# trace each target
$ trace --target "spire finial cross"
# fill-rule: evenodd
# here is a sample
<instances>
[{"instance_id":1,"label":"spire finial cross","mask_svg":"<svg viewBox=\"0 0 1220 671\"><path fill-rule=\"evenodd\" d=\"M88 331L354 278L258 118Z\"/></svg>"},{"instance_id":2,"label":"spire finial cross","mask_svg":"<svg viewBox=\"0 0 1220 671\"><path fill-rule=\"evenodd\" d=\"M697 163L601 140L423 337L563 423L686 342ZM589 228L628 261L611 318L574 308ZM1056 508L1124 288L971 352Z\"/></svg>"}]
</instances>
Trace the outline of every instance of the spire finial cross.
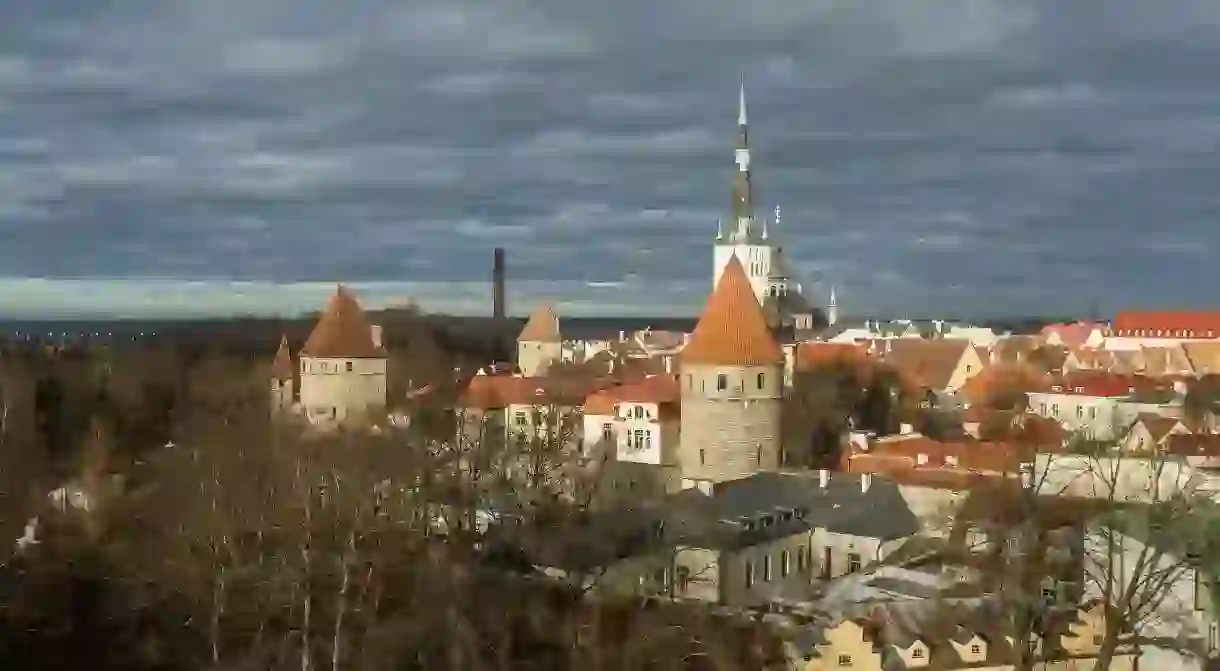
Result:
<instances>
[{"instance_id":1,"label":"spire finial cross","mask_svg":"<svg viewBox=\"0 0 1220 671\"><path fill-rule=\"evenodd\" d=\"M781 209L779 205L776 205L774 209L774 220L775 224L779 225L781 218Z\"/></svg>"}]
</instances>

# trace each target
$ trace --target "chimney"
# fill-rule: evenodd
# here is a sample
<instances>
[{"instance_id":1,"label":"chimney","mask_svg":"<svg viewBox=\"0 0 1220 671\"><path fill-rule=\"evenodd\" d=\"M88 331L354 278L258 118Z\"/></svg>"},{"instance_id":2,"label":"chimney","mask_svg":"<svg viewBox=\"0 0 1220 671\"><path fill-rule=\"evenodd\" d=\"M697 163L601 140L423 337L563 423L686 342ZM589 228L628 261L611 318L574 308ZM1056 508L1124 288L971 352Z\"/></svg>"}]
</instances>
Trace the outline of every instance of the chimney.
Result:
<instances>
[{"instance_id":1,"label":"chimney","mask_svg":"<svg viewBox=\"0 0 1220 671\"><path fill-rule=\"evenodd\" d=\"M370 332L375 348L382 348L382 327L379 325L370 325Z\"/></svg>"},{"instance_id":2,"label":"chimney","mask_svg":"<svg viewBox=\"0 0 1220 671\"><path fill-rule=\"evenodd\" d=\"M902 435L906 435L910 434L914 432L914 428L912 424L908 423L900 423L899 432Z\"/></svg>"},{"instance_id":3,"label":"chimney","mask_svg":"<svg viewBox=\"0 0 1220 671\"><path fill-rule=\"evenodd\" d=\"M624 330L620 330L619 333L618 338L618 342L624 342L626 339L626 334Z\"/></svg>"},{"instance_id":4,"label":"chimney","mask_svg":"<svg viewBox=\"0 0 1220 671\"><path fill-rule=\"evenodd\" d=\"M828 487L830 476L830 471L827 469L819 469L818 473L819 477L819 484L820 488L825 489Z\"/></svg>"},{"instance_id":5,"label":"chimney","mask_svg":"<svg viewBox=\"0 0 1220 671\"><path fill-rule=\"evenodd\" d=\"M954 455L945 455L945 464L952 467L957 467L959 462L958 456Z\"/></svg>"},{"instance_id":6,"label":"chimney","mask_svg":"<svg viewBox=\"0 0 1220 671\"><path fill-rule=\"evenodd\" d=\"M498 320L504 319L506 312L506 281L505 252L503 248L497 246L494 250L493 263L493 317Z\"/></svg>"},{"instance_id":7,"label":"chimney","mask_svg":"<svg viewBox=\"0 0 1220 671\"><path fill-rule=\"evenodd\" d=\"M917 465L927 465L929 461L929 455L920 452L917 456Z\"/></svg>"},{"instance_id":8,"label":"chimney","mask_svg":"<svg viewBox=\"0 0 1220 671\"><path fill-rule=\"evenodd\" d=\"M672 374L672 357L666 356L664 358L665 372L668 374Z\"/></svg>"},{"instance_id":9,"label":"chimney","mask_svg":"<svg viewBox=\"0 0 1220 671\"><path fill-rule=\"evenodd\" d=\"M867 494L871 486L872 478L872 473L862 473L860 481L861 483L861 491L863 494Z\"/></svg>"}]
</instances>

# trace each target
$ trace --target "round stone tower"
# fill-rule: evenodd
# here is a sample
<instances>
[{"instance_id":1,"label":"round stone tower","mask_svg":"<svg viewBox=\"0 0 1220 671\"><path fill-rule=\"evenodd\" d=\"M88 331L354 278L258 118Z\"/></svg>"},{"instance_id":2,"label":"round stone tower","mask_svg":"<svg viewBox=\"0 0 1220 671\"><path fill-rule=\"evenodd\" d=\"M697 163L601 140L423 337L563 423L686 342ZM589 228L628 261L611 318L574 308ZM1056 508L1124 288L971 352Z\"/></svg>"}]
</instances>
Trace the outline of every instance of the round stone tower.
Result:
<instances>
[{"instance_id":1,"label":"round stone tower","mask_svg":"<svg viewBox=\"0 0 1220 671\"><path fill-rule=\"evenodd\" d=\"M363 423L385 410L387 399L387 356L380 341L380 329L371 325L364 311L355 298L340 285L325 307L317 324L300 353L300 403L306 416L313 425L326 427Z\"/></svg>"},{"instance_id":2,"label":"round stone tower","mask_svg":"<svg viewBox=\"0 0 1220 671\"><path fill-rule=\"evenodd\" d=\"M749 278L737 256L729 259L690 339L680 355L681 371L680 379L682 416L679 461L683 486L707 489L714 483L743 478L762 471L779 469L782 460L780 423L783 388L783 353L769 329Z\"/></svg>"}]
</instances>

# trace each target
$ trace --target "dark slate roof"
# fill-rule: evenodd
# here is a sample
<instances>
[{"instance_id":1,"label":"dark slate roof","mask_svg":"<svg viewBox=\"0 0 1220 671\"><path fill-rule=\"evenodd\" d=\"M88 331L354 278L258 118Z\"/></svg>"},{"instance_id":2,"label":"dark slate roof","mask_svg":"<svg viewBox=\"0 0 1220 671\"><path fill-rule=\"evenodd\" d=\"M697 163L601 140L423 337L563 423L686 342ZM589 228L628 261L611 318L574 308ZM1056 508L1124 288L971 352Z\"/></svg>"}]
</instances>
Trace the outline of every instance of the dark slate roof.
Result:
<instances>
[{"instance_id":1,"label":"dark slate roof","mask_svg":"<svg viewBox=\"0 0 1220 671\"><path fill-rule=\"evenodd\" d=\"M861 475L833 473L826 489L820 488L817 473L780 473L764 472L744 479L718 484L712 495L685 494L686 499L671 506L672 533L679 544L726 549L745 547L819 527L831 532L889 540L911 536L919 530L919 523L893 481L874 476L868 492L862 492Z\"/></svg>"},{"instance_id":2,"label":"dark slate roof","mask_svg":"<svg viewBox=\"0 0 1220 671\"><path fill-rule=\"evenodd\" d=\"M764 473L718 485L710 496L692 488L666 497L654 505L621 506L579 516L562 524L551 522L536 529L503 529L540 565L577 570L606 566L620 559L682 546L729 550L747 547L818 528L837 533L888 540L910 537L919 530L919 523L894 482L874 475L868 492L862 492L861 474L832 474L826 489L820 488L817 473Z\"/></svg>"}]
</instances>

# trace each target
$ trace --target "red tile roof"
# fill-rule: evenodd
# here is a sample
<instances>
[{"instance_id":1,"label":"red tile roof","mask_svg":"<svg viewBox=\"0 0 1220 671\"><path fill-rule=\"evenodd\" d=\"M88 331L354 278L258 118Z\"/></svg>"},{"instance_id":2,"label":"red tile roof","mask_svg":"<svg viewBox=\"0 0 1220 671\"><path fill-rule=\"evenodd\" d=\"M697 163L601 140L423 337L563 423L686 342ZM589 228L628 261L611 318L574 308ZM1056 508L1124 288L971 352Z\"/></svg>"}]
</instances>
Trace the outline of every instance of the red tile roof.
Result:
<instances>
[{"instance_id":1,"label":"red tile roof","mask_svg":"<svg viewBox=\"0 0 1220 671\"><path fill-rule=\"evenodd\" d=\"M798 371L808 372L839 365L853 367L857 373L863 373L873 366L874 360L869 354L867 345L847 343L808 342L795 345L794 368Z\"/></svg>"},{"instance_id":2,"label":"red tile roof","mask_svg":"<svg viewBox=\"0 0 1220 671\"><path fill-rule=\"evenodd\" d=\"M737 257L733 256L729 261L709 299L689 341L679 355L681 362L687 364L742 366L782 365L784 361L783 353L768 327L762 308L755 295L745 271Z\"/></svg>"},{"instance_id":3,"label":"red tile roof","mask_svg":"<svg viewBox=\"0 0 1220 671\"><path fill-rule=\"evenodd\" d=\"M1010 392L1018 394L1051 390L1051 377L1030 363L1000 362L986 367L978 374L966 381L961 390L971 404L989 406L1000 400L999 396Z\"/></svg>"},{"instance_id":4,"label":"red tile roof","mask_svg":"<svg viewBox=\"0 0 1220 671\"><path fill-rule=\"evenodd\" d=\"M562 342L558 318L551 306L543 304L537 307L531 314L518 337L518 342L540 342L555 343Z\"/></svg>"},{"instance_id":5,"label":"red tile roof","mask_svg":"<svg viewBox=\"0 0 1220 671\"><path fill-rule=\"evenodd\" d=\"M677 377L672 375L652 375L636 382L608 388L590 394L584 401L585 414L610 415L614 413L614 406L620 403L648 403L660 405L679 403L680 393Z\"/></svg>"},{"instance_id":6,"label":"red tile roof","mask_svg":"<svg viewBox=\"0 0 1220 671\"><path fill-rule=\"evenodd\" d=\"M1124 311L1117 314L1113 327L1114 334L1118 336L1207 338L1220 337L1220 312L1156 311Z\"/></svg>"},{"instance_id":7,"label":"red tile roof","mask_svg":"<svg viewBox=\"0 0 1220 671\"><path fill-rule=\"evenodd\" d=\"M1169 454L1186 457L1197 456L1214 458L1220 456L1220 436L1204 434L1176 434L1168 437L1166 442L1165 451Z\"/></svg>"},{"instance_id":8,"label":"red tile roof","mask_svg":"<svg viewBox=\"0 0 1220 671\"><path fill-rule=\"evenodd\" d=\"M579 406L590 393L612 384L604 379L527 377L511 375L478 375L473 377L458 397L458 405L467 408L493 409L504 408L510 405L547 405L554 404L574 407Z\"/></svg>"},{"instance_id":9,"label":"red tile roof","mask_svg":"<svg viewBox=\"0 0 1220 671\"><path fill-rule=\"evenodd\" d=\"M313 358L381 358L386 356L385 350L375 344L371 325L363 309L353 295L343 286L339 285L322 312L318 322L299 354Z\"/></svg>"}]
</instances>

